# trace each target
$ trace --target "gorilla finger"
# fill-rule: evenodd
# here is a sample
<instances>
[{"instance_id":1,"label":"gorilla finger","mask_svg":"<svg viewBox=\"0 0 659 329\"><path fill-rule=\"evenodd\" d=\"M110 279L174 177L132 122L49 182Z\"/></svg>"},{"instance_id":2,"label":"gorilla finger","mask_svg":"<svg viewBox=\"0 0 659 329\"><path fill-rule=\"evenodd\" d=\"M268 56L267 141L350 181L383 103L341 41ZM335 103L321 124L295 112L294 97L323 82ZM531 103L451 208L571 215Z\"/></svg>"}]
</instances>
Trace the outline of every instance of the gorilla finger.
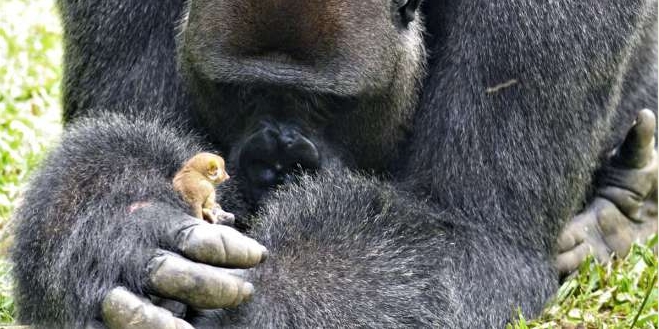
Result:
<instances>
[{"instance_id":1,"label":"gorilla finger","mask_svg":"<svg viewBox=\"0 0 659 329\"><path fill-rule=\"evenodd\" d=\"M634 221L640 221L641 214L640 211L643 204L638 194L629 190L613 186L606 186L597 190L597 194L601 197L613 203L618 210L628 218ZM607 214L611 216L615 214ZM606 212L603 214L607 215Z\"/></svg>"},{"instance_id":2,"label":"gorilla finger","mask_svg":"<svg viewBox=\"0 0 659 329\"><path fill-rule=\"evenodd\" d=\"M102 316L105 323L109 328L146 328L181 329L194 329L191 325L184 321L173 316L171 312L151 304L148 300L141 298L122 287L117 287L110 291L103 300L102 307Z\"/></svg>"},{"instance_id":3,"label":"gorilla finger","mask_svg":"<svg viewBox=\"0 0 659 329\"><path fill-rule=\"evenodd\" d=\"M610 236L618 233L622 231L630 229L629 220L615 205L606 200L602 200L602 207L597 207L597 222L601 233L605 236Z\"/></svg>"},{"instance_id":4,"label":"gorilla finger","mask_svg":"<svg viewBox=\"0 0 659 329\"><path fill-rule=\"evenodd\" d=\"M184 317L187 311L187 305L178 301L157 296L153 295L149 295L149 300L155 305L164 309L171 312L175 317L182 318Z\"/></svg>"},{"instance_id":5,"label":"gorilla finger","mask_svg":"<svg viewBox=\"0 0 659 329\"><path fill-rule=\"evenodd\" d=\"M573 218L562 231L559 236L557 246L558 252L565 252L572 249L583 242L587 233L585 228L589 222L595 222L595 215L590 207Z\"/></svg>"},{"instance_id":6,"label":"gorilla finger","mask_svg":"<svg viewBox=\"0 0 659 329\"><path fill-rule=\"evenodd\" d=\"M563 230L559 236L558 240L557 249L558 247L558 252L564 252L570 250L583 241L577 242L577 241L570 226L568 226Z\"/></svg>"},{"instance_id":7,"label":"gorilla finger","mask_svg":"<svg viewBox=\"0 0 659 329\"><path fill-rule=\"evenodd\" d=\"M633 242L637 241L642 242L650 235L656 232L657 225L656 208L656 201L648 200L639 206L635 214L632 226L629 220L629 216L620 212L617 208L611 207L602 211L598 214L598 220L599 226L605 238L606 243L609 247L617 256L622 257L626 256L630 249ZM651 209L655 209L654 213Z\"/></svg>"},{"instance_id":8,"label":"gorilla finger","mask_svg":"<svg viewBox=\"0 0 659 329\"><path fill-rule=\"evenodd\" d=\"M193 262L174 254L162 251L149 262L147 269L149 275L150 283L149 287L159 296L180 301L195 308L204 309L213 309L237 306L250 299L254 291L253 285L234 275L228 270Z\"/></svg>"},{"instance_id":9,"label":"gorilla finger","mask_svg":"<svg viewBox=\"0 0 659 329\"><path fill-rule=\"evenodd\" d=\"M249 268L263 262L268 257L268 253L267 249L256 241L242 234L233 228L228 226L203 223L199 221L198 225L184 227L177 235L175 244L180 252L190 259L208 264L224 267L245 268Z\"/></svg>"},{"instance_id":10,"label":"gorilla finger","mask_svg":"<svg viewBox=\"0 0 659 329\"><path fill-rule=\"evenodd\" d=\"M650 196L653 191L657 189L657 169L658 159L654 155L653 158L644 168L638 169L625 169L613 167L606 167L602 172L598 180L598 195L612 202L622 210L626 214L631 214L637 211L643 201Z\"/></svg>"},{"instance_id":11,"label":"gorilla finger","mask_svg":"<svg viewBox=\"0 0 659 329\"><path fill-rule=\"evenodd\" d=\"M658 192L656 188L655 189L644 202L640 210L640 216L639 220L642 222L653 222L656 226L658 215L658 198L657 194Z\"/></svg>"},{"instance_id":12,"label":"gorilla finger","mask_svg":"<svg viewBox=\"0 0 659 329\"><path fill-rule=\"evenodd\" d=\"M590 245L583 243L578 245L574 248L566 252L560 254L556 257L554 265L556 269L561 276L567 275L577 270L582 262L584 261L591 252Z\"/></svg>"},{"instance_id":13,"label":"gorilla finger","mask_svg":"<svg viewBox=\"0 0 659 329\"><path fill-rule=\"evenodd\" d=\"M630 252L631 246L634 241L634 234L629 230L621 230L614 235L607 238L607 242L609 249L614 253L616 257L624 257Z\"/></svg>"},{"instance_id":14,"label":"gorilla finger","mask_svg":"<svg viewBox=\"0 0 659 329\"><path fill-rule=\"evenodd\" d=\"M647 108L639 112L635 123L628 133L622 145L618 148L614 157L613 162L619 166L634 168L641 168L647 165L652 159L654 151L654 133L656 126L656 119L654 113Z\"/></svg>"},{"instance_id":15,"label":"gorilla finger","mask_svg":"<svg viewBox=\"0 0 659 329\"><path fill-rule=\"evenodd\" d=\"M638 224L634 227L636 239L634 240L642 241L646 241L648 237L649 237L656 233L659 226L659 222L657 219L657 198L655 193L654 198L646 200L643 205L640 211L640 219Z\"/></svg>"}]
</instances>

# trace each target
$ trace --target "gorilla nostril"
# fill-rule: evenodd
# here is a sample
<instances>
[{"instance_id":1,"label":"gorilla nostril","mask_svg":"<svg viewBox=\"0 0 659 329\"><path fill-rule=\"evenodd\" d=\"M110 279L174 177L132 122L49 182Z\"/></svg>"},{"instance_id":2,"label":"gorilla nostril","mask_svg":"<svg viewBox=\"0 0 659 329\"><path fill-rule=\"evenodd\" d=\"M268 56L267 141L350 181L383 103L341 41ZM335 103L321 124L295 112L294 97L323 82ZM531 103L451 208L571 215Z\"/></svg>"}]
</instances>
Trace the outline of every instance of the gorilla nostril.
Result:
<instances>
[{"instance_id":1,"label":"gorilla nostril","mask_svg":"<svg viewBox=\"0 0 659 329\"><path fill-rule=\"evenodd\" d=\"M289 130L285 130L287 131L283 131L279 137L279 140L284 149L289 149L295 145L299 138L298 134L296 132Z\"/></svg>"}]
</instances>

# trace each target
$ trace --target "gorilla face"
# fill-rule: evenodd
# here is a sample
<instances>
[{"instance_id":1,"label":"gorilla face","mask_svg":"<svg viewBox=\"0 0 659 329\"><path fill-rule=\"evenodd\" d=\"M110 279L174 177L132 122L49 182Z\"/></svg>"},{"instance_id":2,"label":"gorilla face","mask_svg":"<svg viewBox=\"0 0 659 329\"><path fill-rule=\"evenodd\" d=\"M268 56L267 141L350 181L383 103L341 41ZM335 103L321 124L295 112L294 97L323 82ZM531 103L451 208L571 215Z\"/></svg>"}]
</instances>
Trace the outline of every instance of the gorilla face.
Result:
<instances>
[{"instance_id":1,"label":"gorilla face","mask_svg":"<svg viewBox=\"0 0 659 329\"><path fill-rule=\"evenodd\" d=\"M207 129L207 133L229 157L247 194L257 201L271 186L291 180L295 173L302 170L314 170L334 161L361 168L383 170L396 155L397 146L404 137L416 102L418 82L421 77L424 58L420 19L417 14L420 0L302 0L191 0L182 27L179 49L180 61L198 105L196 117Z\"/></svg>"},{"instance_id":2,"label":"gorilla face","mask_svg":"<svg viewBox=\"0 0 659 329\"><path fill-rule=\"evenodd\" d=\"M348 96L382 92L396 78L399 62L419 45L409 45L408 39L418 32L418 25L409 26L410 21L419 1L385 0L308 0L304 1L288 0L191 0L184 30L184 55L191 64L194 71L204 74L206 79L222 83L262 83L307 90L316 93L327 93Z\"/></svg>"}]
</instances>

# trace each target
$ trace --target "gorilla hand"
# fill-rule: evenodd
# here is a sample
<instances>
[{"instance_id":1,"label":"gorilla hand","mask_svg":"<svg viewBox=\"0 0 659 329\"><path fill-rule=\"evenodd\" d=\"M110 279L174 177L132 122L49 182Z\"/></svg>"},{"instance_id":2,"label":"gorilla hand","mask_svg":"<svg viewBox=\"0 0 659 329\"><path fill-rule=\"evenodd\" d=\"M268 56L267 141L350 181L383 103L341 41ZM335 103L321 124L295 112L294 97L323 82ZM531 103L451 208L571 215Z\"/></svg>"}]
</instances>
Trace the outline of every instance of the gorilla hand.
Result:
<instances>
[{"instance_id":1,"label":"gorilla hand","mask_svg":"<svg viewBox=\"0 0 659 329\"><path fill-rule=\"evenodd\" d=\"M184 257L165 250L155 250L146 270L149 278L148 287L150 293L157 296L176 300L199 309L212 309L237 306L250 299L254 289L251 283L246 282L237 275L237 271L225 268L249 268L257 265L265 260L268 254L267 249L254 240L227 226L209 224L195 218L189 217L179 221L167 229L164 241L167 248L181 253ZM110 328L192 328L189 324L177 318L169 311L153 304L145 298L141 298L120 286L107 293L102 305L102 315L105 322ZM153 211L152 205L136 211Z\"/></svg>"},{"instance_id":2,"label":"gorilla hand","mask_svg":"<svg viewBox=\"0 0 659 329\"><path fill-rule=\"evenodd\" d=\"M658 162L654 139L656 118L650 110L642 110L622 145L613 152L608 163L599 175L597 193L595 199L565 227L558 240L558 254L555 265L559 273L563 276L575 271L584 259L591 253L601 262L608 262L612 252L619 256L626 256L633 241L642 241L657 230L657 178Z\"/></svg>"}]
</instances>

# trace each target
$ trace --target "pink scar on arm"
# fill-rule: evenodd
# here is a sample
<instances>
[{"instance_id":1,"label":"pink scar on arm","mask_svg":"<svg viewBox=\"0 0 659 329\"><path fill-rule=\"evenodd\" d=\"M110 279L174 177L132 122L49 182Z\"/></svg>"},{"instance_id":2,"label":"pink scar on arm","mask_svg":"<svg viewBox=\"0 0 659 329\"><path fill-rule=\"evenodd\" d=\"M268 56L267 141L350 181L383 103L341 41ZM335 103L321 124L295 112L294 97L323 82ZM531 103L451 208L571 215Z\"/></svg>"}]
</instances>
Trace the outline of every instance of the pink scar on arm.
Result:
<instances>
[{"instance_id":1,"label":"pink scar on arm","mask_svg":"<svg viewBox=\"0 0 659 329\"><path fill-rule=\"evenodd\" d=\"M138 210L147 206L151 205L151 203L150 202L142 201L143 202L138 202L132 203L129 207L129 214L131 214L137 210Z\"/></svg>"}]
</instances>

